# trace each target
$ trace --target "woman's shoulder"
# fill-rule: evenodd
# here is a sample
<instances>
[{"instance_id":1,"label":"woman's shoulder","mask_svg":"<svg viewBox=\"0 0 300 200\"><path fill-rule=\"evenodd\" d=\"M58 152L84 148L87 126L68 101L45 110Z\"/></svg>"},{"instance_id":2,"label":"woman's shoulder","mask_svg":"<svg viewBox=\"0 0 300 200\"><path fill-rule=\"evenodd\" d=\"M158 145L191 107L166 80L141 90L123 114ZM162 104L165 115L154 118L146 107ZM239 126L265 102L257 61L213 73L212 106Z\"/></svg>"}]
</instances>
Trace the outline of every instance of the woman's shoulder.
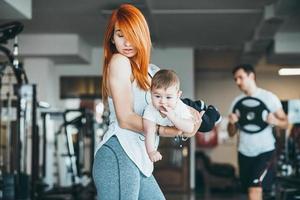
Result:
<instances>
[{"instance_id":1,"label":"woman's shoulder","mask_svg":"<svg viewBox=\"0 0 300 200\"><path fill-rule=\"evenodd\" d=\"M114 54L111 59L109 63L109 68L112 73L117 73L115 72L122 73L126 73L131 74L131 66L129 58L121 54Z\"/></svg>"},{"instance_id":2,"label":"woman's shoulder","mask_svg":"<svg viewBox=\"0 0 300 200\"><path fill-rule=\"evenodd\" d=\"M110 65L114 64L118 64L116 65L120 64L124 65L125 64L130 65L130 61L129 58L119 53L116 53L115 55L114 53L110 61Z\"/></svg>"}]
</instances>

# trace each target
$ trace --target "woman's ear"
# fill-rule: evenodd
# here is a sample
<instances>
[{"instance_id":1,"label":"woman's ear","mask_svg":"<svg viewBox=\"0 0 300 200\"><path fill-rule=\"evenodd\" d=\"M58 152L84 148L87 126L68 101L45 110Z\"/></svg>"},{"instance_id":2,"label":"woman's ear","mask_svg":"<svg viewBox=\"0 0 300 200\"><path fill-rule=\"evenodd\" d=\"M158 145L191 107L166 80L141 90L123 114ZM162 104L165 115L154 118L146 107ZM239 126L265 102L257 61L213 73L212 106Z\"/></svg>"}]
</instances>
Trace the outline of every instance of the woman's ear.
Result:
<instances>
[{"instance_id":1,"label":"woman's ear","mask_svg":"<svg viewBox=\"0 0 300 200\"><path fill-rule=\"evenodd\" d=\"M113 38L111 40L112 45L113 44L115 44L115 42Z\"/></svg>"}]
</instances>

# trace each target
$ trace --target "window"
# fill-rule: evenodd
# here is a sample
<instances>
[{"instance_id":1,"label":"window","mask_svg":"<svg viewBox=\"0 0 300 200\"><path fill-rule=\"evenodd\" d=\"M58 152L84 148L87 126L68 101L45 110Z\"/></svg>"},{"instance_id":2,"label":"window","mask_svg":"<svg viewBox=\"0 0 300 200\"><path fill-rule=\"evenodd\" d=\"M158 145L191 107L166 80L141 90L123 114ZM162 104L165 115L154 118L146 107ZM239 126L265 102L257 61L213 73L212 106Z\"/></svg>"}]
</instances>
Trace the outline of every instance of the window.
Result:
<instances>
[{"instance_id":1,"label":"window","mask_svg":"<svg viewBox=\"0 0 300 200\"><path fill-rule=\"evenodd\" d=\"M90 99L97 99L101 98L102 77L98 76L64 76L60 77L60 98L63 99L71 98Z\"/></svg>"}]
</instances>

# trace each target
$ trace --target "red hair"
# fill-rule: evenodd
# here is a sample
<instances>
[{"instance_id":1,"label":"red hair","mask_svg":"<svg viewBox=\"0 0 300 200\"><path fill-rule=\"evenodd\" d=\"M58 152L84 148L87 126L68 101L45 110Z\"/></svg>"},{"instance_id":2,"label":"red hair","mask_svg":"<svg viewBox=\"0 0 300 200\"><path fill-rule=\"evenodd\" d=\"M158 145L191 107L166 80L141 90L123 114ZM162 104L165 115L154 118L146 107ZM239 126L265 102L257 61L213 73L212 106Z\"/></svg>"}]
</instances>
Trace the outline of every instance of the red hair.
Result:
<instances>
[{"instance_id":1,"label":"red hair","mask_svg":"<svg viewBox=\"0 0 300 200\"><path fill-rule=\"evenodd\" d=\"M124 35L127 40L137 49L137 53L134 57L130 58L132 73L137 82L139 87L144 90L148 90L150 86L148 79L148 66L150 61L151 45L151 40L148 25L143 15L140 10L133 6L129 4L122 4L119 8L113 11L109 20L106 30L104 38L104 42L103 46L104 50L103 78L102 81L102 96L105 102L108 96L108 87L107 83L108 75L108 65L112 57L117 51L112 41L113 36L114 32L115 24L118 23L120 29Z\"/></svg>"}]
</instances>

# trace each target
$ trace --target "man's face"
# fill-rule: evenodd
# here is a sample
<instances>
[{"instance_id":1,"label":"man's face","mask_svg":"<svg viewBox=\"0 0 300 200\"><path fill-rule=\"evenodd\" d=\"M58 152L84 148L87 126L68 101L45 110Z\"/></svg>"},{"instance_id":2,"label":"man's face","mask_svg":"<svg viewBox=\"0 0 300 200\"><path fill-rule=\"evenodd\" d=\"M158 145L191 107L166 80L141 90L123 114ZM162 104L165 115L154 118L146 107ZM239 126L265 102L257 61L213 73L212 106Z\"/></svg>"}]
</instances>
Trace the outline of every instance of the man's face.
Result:
<instances>
[{"instance_id":1,"label":"man's face","mask_svg":"<svg viewBox=\"0 0 300 200\"><path fill-rule=\"evenodd\" d=\"M239 88L241 91L246 92L250 89L250 85L255 81L255 78L254 73L247 74L243 69L240 69L236 71L234 75L234 79L236 84Z\"/></svg>"}]
</instances>

